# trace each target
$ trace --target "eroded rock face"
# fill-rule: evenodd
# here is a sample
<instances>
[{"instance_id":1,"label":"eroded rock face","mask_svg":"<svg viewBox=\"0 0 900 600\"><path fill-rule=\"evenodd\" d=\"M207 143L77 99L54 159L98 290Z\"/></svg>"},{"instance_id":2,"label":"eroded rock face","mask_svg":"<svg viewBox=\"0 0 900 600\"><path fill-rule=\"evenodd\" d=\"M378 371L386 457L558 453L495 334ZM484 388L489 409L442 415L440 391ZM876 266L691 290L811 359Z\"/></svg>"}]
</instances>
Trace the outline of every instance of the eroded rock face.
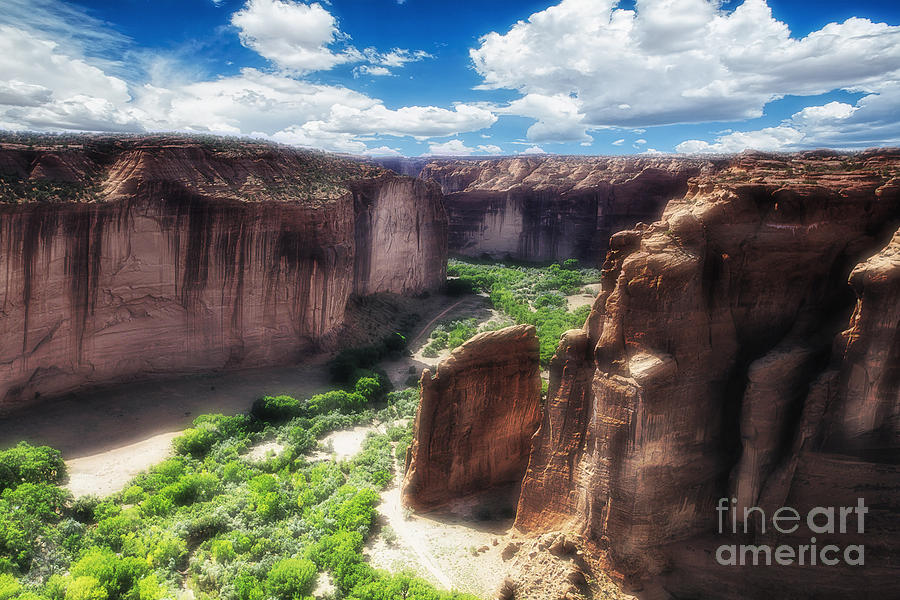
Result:
<instances>
[{"instance_id":1,"label":"eroded rock face","mask_svg":"<svg viewBox=\"0 0 900 600\"><path fill-rule=\"evenodd\" d=\"M848 158L813 152L790 158L744 154L723 172L693 180L684 198L669 203L659 223L613 236L604 270L604 284L583 331L567 332L552 364L550 396L522 489L516 526L529 531L567 529L584 535L598 548L604 548L629 587L645 588L650 597L795 597L840 598L860 589L874 595L890 593L895 576L890 565L899 553L896 515L900 509L898 352L900 299L897 227L900 215L900 152L879 150ZM752 525L747 535L718 534L715 506L721 497L738 499L738 508L760 506L771 516L781 505L795 507L804 515L813 506L855 506L861 497L869 508L864 534L818 535L819 545L866 544L865 568L847 566L719 566L714 553L721 544L811 544L807 527L787 536ZM855 291L856 307L846 329Z\"/></svg>"},{"instance_id":2,"label":"eroded rock face","mask_svg":"<svg viewBox=\"0 0 900 600\"><path fill-rule=\"evenodd\" d=\"M449 218L449 248L452 253L473 257L487 256L501 260L548 261L577 257L589 265L602 261L610 234L633 227L637 222L651 222L658 219L667 201L684 195L689 177L714 171L721 162L696 159L614 157L563 157L549 156L474 160L438 159L425 166L419 177L433 179L441 185Z\"/></svg>"},{"instance_id":3,"label":"eroded rock face","mask_svg":"<svg viewBox=\"0 0 900 600\"><path fill-rule=\"evenodd\" d=\"M480 334L454 350L449 358L439 364L434 375L426 368L421 379L421 403L416 416L415 437L409 451L403 490L404 504L419 509L432 509L469 494L518 483L522 478L530 450L530 440L540 421L539 343L533 326L516 326Z\"/></svg>"},{"instance_id":4,"label":"eroded rock face","mask_svg":"<svg viewBox=\"0 0 900 600\"><path fill-rule=\"evenodd\" d=\"M443 281L446 258L446 220L437 188L406 177L394 176L348 160L264 146L239 144L217 149L178 139L133 140L94 143L79 149L0 147L4 202L0 208L0 408L87 386L153 375L290 363L318 345L333 343L340 332L349 297L379 292L413 294L433 289Z\"/></svg>"}]
</instances>

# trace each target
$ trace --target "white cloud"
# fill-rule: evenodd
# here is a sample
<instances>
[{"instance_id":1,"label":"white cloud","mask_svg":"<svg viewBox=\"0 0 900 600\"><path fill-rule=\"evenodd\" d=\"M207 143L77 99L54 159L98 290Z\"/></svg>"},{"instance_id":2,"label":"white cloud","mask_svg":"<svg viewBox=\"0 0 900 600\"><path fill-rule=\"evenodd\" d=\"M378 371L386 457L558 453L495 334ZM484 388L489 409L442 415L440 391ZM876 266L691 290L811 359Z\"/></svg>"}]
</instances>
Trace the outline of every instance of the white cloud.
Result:
<instances>
[{"instance_id":1,"label":"white cloud","mask_svg":"<svg viewBox=\"0 0 900 600\"><path fill-rule=\"evenodd\" d=\"M443 143L433 142L429 144L428 151L423 155L452 156L465 156L475 154L475 150L466 146L460 139L452 139Z\"/></svg>"},{"instance_id":2,"label":"white cloud","mask_svg":"<svg viewBox=\"0 0 900 600\"><path fill-rule=\"evenodd\" d=\"M5 128L52 130L71 129L105 131L139 131L139 113L127 105L131 99L126 81L109 75L99 68L88 63L83 57L70 55L55 42L34 37L32 32L0 24L0 72L3 78L0 82L0 117Z\"/></svg>"},{"instance_id":3,"label":"white cloud","mask_svg":"<svg viewBox=\"0 0 900 600\"><path fill-rule=\"evenodd\" d=\"M434 58L431 54L421 50L413 51L406 49L396 48L384 53L379 52L374 48L366 48L362 53L371 63L388 67L401 67L410 62L417 62L429 58Z\"/></svg>"},{"instance_id":4,"label":"white cloud","mask_svg":"<svg viewBox=\"0 0 900 600\"><path fill-rule=\"evenodd\" d=\"M556 141L592 141L591 137L585 131L584 115L580 113L581 102L577 99L565 94L546 95L542 94L529 94L512 102L506 107L495 109L500 114L510 114L529 117L538 120L535 124L531 125L526 133L527 139L533 142Z\"/></svg>"},{"instance_id":5,"label":"white cloud","mask_svg":"<svg viewBox=\"0 0 900 600\"><path fill-rule=\"evenodd\" d=\"M230 23L238 29L242 44L255 51L281 68L292 72L301 73L330 69L341 64L368 62L354 70L354 76L367 75L382 76L390 74L390 68L402 67L408 63L433 57L425 51L395 48L383 53L371 47L361 51L347 43L349 36L341 32L334 16L319 3L308 4L292 0L248 0L244 7L232 15Z\"/></svg>"},{"instance_id":6,"label":"white cloud","mask_svg":"<svg viewBox=\"0 0 900 600\"><path fill-rule=\"evenodd\" d=\"M242 43L282 68L300 72L327 70L339 64L360 60L359 54L351 48L341 52L335 52L328 47L341 37L335 18L319 2L309 5L289 0L249 0L243 8L232 15L231 22L238 29Z\"/></svg>"},{"instance_id":7,"label":"white cloud","mask_svg":"<svg viewBox=\"0 0 900 600\"><path fill-rule=\"evenodd\" d=\"M388 68L376 65L361 65L354 68L353 73L354 77L358 77L363 75L382 76L389 76L393 74Z\"/></svg>"},{"instance_id":8,"label":"white cloud","mask_svg":"<svg viewBox=\"0 0 900 600\"><path fill-rule=\"evenodd\" d=\"M634 141L634 145L637 146L645 145L647 142L647 140L642 138L640 138Z\"/></svg>"},{"instance_id":9,"label":"white cloud","mask_svg":"<svg viewBox=\"0 0 900 600\"><path fill-rule=\"evenodd\" d=\"M891 144L900 144L900 122L896 119L900 105L900 83L893 82L885 85L879 93L862 97L855 105L839 102L830 102L825 105L806 107L778 125L751 131L730 131L716 137L713 142L695 139L682 142L676 148L678 152L691 153L703 152L720 153L738 152L747 149L790 151L806 148L827 147L852 149Z\"/></svg>"},{"instance_id":10,"label":"white cloud","mask_svg":"<svg viewBox=\"0 0 900 600\"><path fill-rule=\"evenodd\" d=\"M270 73L247 67L235 75L207 80L168 57L149 58L142 66L149 80L143 83L128 82L103 70L109 64L86 57L72 36L60 35L65 43L47 40L36 30L0 24L0 128L42 130L129 131L177 131L260 136L287 143L343 152L361 153L367 151L366 136L411 136L421 140L483 129L493 124L498 118L486 108L462 104L449 108L429 106L386 107L381 100L342 86L318 84L281 71ZM394 65L423 58L421 54L394 48L382 60ZM65 28L60 22L49 30Z\"/></svg>"},{"instance_id":11,"label":"white cloud","mask_svg":"<svg viewBox=\"0 0 900 600\"><path fill-rule=\"evenodd\" d=\"M399 157L404 155L401 151L397 149L384 146L380 146L380 147L368 149L362 153L365 155L383 157L387 156L391 157L395 156Z\"/></svg>"},{"instance_id":12,"label":"white cloud","mask_svg":"<svg viewBox=\"0 0 900 600\"><path fill-rule=\"evenodd\" d=\"M613 145L616 146L620 146L624 144L625 140L623 137L622 139L618 139L610 143Z\"/></svg>"},{"instance_id":13,"label":"white cloud","mask_svg":"<svg viewBox=\"0 0 900 600\"><path fill-rule=\"evenodd\" d=\"M548 154L543 149L536 145L534 145L518 153L524 155L533 155Z\"/></svg>"},{"instance_id":14,"label":"white cloud","mask_svg":"<svg viewBox=\"0 0 900 600\"><path fill-rule=\"evenodd\" d=\"M801 39L793 38L787 26L774 18L765 0L748 0L733 10L721 10L718 0L637 0L634 10L618 9L616 0L565 0L516 24L505 33L491 32L469 53L486 89L517 89L522 95L504 110L537 120L528 138L564 141L586 136L588 131L604 126L635 127L679 123L746 119L760 117L766 103L786 95L816 95L846 87L874 93L900 78L900 28L853 17L842 23L831 23ZM568 98L555 114L544 106L549 98Z\"/></svg>"},{"instance_id":15,"label":"white cloud","mask_svg":"<svg viewBox=\"0 0 900 600\"><path fill-rule=\"evenodd\" d=\"M502 148L497 145L489 144L487 145L478 145L477 148L480 151L487 154L502 154L503 152Z\"/></svg>"}]
</instances>

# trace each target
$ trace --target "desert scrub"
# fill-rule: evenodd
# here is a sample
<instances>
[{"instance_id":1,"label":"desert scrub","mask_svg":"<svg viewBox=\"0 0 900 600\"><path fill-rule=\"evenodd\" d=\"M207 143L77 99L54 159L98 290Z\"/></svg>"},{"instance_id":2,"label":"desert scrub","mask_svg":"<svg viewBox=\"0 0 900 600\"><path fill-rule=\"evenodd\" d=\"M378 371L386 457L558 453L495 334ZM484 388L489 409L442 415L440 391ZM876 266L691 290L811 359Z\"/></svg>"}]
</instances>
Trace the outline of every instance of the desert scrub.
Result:
<instances>
[{"instance_id":1,"label":"desert scrub","mask_svg":"<svg viewBox=\"0 0 900 600\"><path fill-rule=\"evenodd\" d=\"M416 389L386 394L387 405L376 413L367 405L386 396L375 378L363 377L349 390L335 390L304 400L278 396L257 406L259 415L201 415L174 444L179 453L136 477L124 491L102 500L86 499L76 503L57 485L63 469L58 453L49 448L20 445L0 455L8 485L0 498L0 567L0 594L19 600L156 600L175 597L180 589L189 587L198 598L232 600L307 599L320 572L329 572L341 596L362 600L400 597L424 600L461 600L474 597L439 591L410 575L392 575L373 569L363 560L362 547L373 532L380 491L394 476L394 445L408 437L411 427L393 427L385 434L368 436L360 453L348 461L310 460L316 440L335 429L381 418L391 422L414 415L417 403ZM251 460L244 451L258 442L275 439L285 447L276 457L263 461Z\"/></svg>"},{"instance_id":2,"label":"desert scrub","mask_svg":"<svg viewBox=\"0 0 900 600\"><path fill-rule=\"evenodd\" d=\"M489 294L493 307L520 324L530 324L536 327L540 345L540 363L546 366L556 349L560 337L566 330L582 326L591 309L585 306L573 311L568 311L565 296L578 293L584 285L600 281L600 272L596 269L579 267L576 260L570 259L561 264L553 264L543 267L508 266L501 264L479 264L457 260L449 260L448 274L468 283L473 288Z\"/></svg>"},{"instance_id":3,"label":"desert scrub","mask_svg":"<svg viewBox=\"0 0 900 600\"><path fill-rule=\"evenodd\" d=\"M456 320L440 324L431 332L429 344L423 349L423 356L431 358L436 357L441 350L448 349L453 349L459 346L472 337L478 332L478 326L475 318L470 318L463 320Z\"/></svg>"}]
</instances>

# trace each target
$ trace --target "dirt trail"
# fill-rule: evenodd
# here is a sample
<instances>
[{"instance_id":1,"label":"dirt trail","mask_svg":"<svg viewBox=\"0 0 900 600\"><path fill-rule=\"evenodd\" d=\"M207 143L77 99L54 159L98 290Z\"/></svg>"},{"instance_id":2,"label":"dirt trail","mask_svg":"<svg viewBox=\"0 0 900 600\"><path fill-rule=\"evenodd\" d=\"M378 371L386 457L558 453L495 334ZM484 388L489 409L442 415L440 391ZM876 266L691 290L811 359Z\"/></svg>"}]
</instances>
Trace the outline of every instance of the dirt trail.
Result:
<instances>
[{"instance_id":1,"label":"dirt trail","mask_svg":"<svg viewBox=\"0 0 900 600\"><path fill-rule=\"evenodd\" d=\"M414 552L420 565L424 567L443 588L450 589L454 587L451 579L436 562L436 558L431 551L423 542L420 531L404 518L404 508L401 501L401 492L403 477L402 472L395 459L395 468L394 487L382 495L382 503L379 507L379 511L383 514L401 541Z\"/></svg>"},{"instance_id":2,"label":"dirt trail","mask_svg":"<svg viewBox=\"0 0 900 600\"><path fill-rule=\"evenodd\" d=\"M477 524L452 516L424 515L409 512L401 503L402 467L395 459L394 485L381 493L381 502L377 508L382 527L379 535L373 536L364 551L369 564L393 572L413 571L436 586L448 590L458 590L489 598L509 571L501 553L506 544L505 537L512 524L511 520ZM395 539L388 539L384 532L388 527L393 530Z\"/></svg>"}]
</instances>

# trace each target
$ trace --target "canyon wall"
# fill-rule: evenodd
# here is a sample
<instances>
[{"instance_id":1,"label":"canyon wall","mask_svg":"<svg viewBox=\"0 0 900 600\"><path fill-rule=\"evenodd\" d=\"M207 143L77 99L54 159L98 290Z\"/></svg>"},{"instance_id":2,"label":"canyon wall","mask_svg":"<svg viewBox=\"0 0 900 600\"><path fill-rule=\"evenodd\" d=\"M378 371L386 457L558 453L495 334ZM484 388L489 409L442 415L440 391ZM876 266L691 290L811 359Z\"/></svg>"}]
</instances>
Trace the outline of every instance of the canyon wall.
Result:
<instances>
[{"instance_id":1,"label":"canyon wall","mask_svg":"<svg viewBox=\"0 0 900 600\"><path fill-rule=\"evenodd\" d=\"M156 375L289 363L322 344L332 345L340 334L348 299L354 294L388 293L415 294L441 286L446 262L446 219L437 187L336 157L267 146L231 142L221 147L178 139L93 140L82 147L28 148L6 145L0 151L0 328L0 408L84 387Z\"/></svg>"},{"instance_id":2,"label":"canyon wall","mask_svg":"<svg viewBox=\"0 0 900 600\"><path fill-rule=\"evenodd\" d=\"M404 503L418 509L436 508L457 498L499 487L515 486L521 481L528 459L532 436L540 422L540 397L539 344L534 326L519 325L477 335L453 351L450 357L439 364L434 375L426 368L421 377L421 401L416 417L415 436L408 453L406 474L402 491Z\"/></svg>"},{"instance_id":3,"label":"canyon wall","mask_svg":"<svg viewBox=\"0 0 900 600\"><path fill-rule=\"evenodd\" d=\"M684 197L668 204L659 222L613 235L603 271L603 287L583 330L567 332L552 363L549 399L523 484L516 523L524 531L563 529L583 534L633 589L644 589L647 597L762 598L771 597L841 598L863 590L873 598L890 594L895 585L900 505L900 328L900 262L897 227L900 222L900 152L885 149L848 157L822 152L787 157L744 154L719 173L693 179ZM804 515L814 506L856 506L860 497L868 508L864 533L857 532L855 516L846 534L817 534L804 526L783 536L751 516L748 532L718 531L718 499L734 497L739 516L745 507L762 507L770 517L778 507L791 506ZM715 553L722 544L810 545L866 545L864 568L841 561L835 566L721 566Z\"/></svg>"},{"instance_id":4,"label":"canyon wall","mask_svg":"<svg viewBox=\"0 0 900 600\"><path fill-rule=\"evenodd\" d=\"M575 258L592 265L601 263L611 234L632 227L639 222L651 222L658 219L667 201L684 195L689 177L715 171L722 161L683 158L607 157L573 157L545 156L489 159L436 159L422 169L418 176L437 181L443 190L449 221L449 247L451 253L468 257L541 262Z\"/></svg>"}]
</instances>

